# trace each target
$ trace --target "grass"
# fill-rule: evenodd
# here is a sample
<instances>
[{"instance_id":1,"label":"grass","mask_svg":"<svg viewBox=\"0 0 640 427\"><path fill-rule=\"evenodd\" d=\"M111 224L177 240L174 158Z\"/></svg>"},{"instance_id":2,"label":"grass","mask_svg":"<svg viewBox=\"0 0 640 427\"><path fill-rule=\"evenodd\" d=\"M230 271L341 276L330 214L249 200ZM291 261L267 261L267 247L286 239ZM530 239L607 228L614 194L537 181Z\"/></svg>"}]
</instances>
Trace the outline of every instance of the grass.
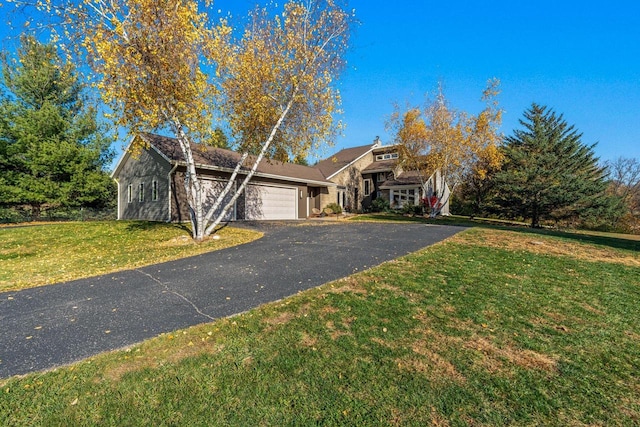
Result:
<instances>
[{"instance_id":1,"label":"grass","mask_svg":"<svg viewBox=\"0 0 640 427\"><path fill-rule=\"evenodd\" d=\"M209 239L202 243L195 243L190 237L189 231L184 225L162 223L123 221L57 223L20 227L0 227L0 291L10 291L54 283L152 264L202 253L248 242L262 236L257 232L234 228L223 228L218 233L220 240Z\"/></svg>"},{"instance_id":2,"label":"grass","mask_svg":"<svg viewBox=\"0 0 640 427\"><path fill-rule=\"evenodd\" d=\"M623 248L608 238L584 243L573 235L547 235L526 231L477 228L464 231L447 241L373 269L235 317L163 335L127 349L98 356L72 366L0 382L0 425L374 425L475 425L628 426L640 424L640 320L636 313L640 300L640 258L637 250Z\"/></svg>"}]
</instances>

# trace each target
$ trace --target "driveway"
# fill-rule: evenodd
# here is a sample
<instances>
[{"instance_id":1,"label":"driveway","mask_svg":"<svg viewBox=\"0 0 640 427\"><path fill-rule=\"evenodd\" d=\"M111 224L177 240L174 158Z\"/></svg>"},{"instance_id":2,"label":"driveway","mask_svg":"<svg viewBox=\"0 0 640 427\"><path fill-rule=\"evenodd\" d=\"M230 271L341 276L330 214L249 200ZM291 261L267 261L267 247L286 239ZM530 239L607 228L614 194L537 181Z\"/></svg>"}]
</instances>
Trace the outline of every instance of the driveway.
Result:
<instances>
[{"instance_id":1,"label":"driveway","mask_svg":"<svg viewBox=\"0 0 640 427\"><path fill-rule=\"evenodd\" d=\"M244 224L266 232L262 239L240 246L152 266L22 291L0 293L0 378L47 369L66 364L109 350L125 347L159 334L243 312L267 302L274 301L366 269L438 242L459 232L464 228L421 224L357 223L310 225L312 224Z\"/></svg>"}]
</instances>

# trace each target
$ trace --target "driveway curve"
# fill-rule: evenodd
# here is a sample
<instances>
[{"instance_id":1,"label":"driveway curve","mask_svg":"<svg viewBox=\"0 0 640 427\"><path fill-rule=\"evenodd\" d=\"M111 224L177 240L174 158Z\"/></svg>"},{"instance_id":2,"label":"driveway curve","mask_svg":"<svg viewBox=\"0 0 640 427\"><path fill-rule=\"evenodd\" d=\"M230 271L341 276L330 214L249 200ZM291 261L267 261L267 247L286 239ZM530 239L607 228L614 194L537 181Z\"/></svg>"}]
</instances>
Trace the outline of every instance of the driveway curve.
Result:
<instances>
[{"instance_id":1,"label":"driveway curve","mask_svg":"<svg viewBox=\"0 0 640 427\"><path fill-rule=\"evenodd\" d=\"M265 303L277 300L372 267L443 240L464 229L459 227L406 223L272 224L242 224L265 232L264 237L248 244L156 265L21 291L0 293L0 378L48 369L83 359L104 351L125 347L159 334L243 312Z\"/></svg>"}]
</instances>

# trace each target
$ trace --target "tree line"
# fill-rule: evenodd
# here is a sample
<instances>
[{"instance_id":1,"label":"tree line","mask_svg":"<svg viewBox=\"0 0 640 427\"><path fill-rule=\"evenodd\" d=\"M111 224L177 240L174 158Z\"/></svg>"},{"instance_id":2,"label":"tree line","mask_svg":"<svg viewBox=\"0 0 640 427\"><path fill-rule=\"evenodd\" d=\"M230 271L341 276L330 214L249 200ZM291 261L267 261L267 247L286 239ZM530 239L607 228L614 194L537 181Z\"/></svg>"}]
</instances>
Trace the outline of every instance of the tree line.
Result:
<instances>
[{"instance_id":1,"label":"tree line","mask_svg":"<svg viewBox=\"0 0 640 427\"><path fill-rule=\"evenodd\" d=\"M500 83L491 79L482 97L488 104L478 116L457 111L448 104L441 89L434 100L430 101L425 109L409 108L404 111L396 110L390 122L400 151L400 162L404 169L416 171L425 180L437 170L441 171L441 179L449 185L452 195L451 213L528 221L533 228L546 225L606 229L633 232L638 232L640 224L640 164L637 159L623 158L601 163L594 153L595 144L589 145L582 142L582 134L551 108L534 103L524 113L520 123L521 128L505 137L500 134L501 112L495 99ZM428 199L434 198L440 202L426 207L433 212L446 201L444 187L440 185Z\"/></svg>"}]
</instances>

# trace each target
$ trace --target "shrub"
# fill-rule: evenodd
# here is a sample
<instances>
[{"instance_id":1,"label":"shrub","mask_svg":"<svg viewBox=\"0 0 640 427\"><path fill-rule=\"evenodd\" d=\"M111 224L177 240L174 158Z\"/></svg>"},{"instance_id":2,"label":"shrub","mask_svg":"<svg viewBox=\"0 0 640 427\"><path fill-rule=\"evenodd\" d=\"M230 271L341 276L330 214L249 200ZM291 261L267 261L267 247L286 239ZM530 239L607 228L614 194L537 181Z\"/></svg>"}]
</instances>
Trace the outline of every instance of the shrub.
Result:
<instances>
[{"instance_id":1,"label":"shrub","mask_svg":"<svg viewBox=\"0 0 640 427\"><path fill-rule=\"evenodd\" d=\"M325 209L330 209L332 210L334 214L338 214L342 213L342 209L341 206L336 203L331 203L327 205L326 205Z\"/></svg>"},{"instance_id":2,"label":"shrub","mask_svg":"<svg viewBox=\"0 0 640 427\"><path fill-rule=\"evenodd\" d=\"M401 211L402 214L421 215L423 214L423 207L420 205L416 205L406 204L402 206Z\"/></svg>"},{"instance_id":3,"label":"shrub","mask_svg":"<svg viewBox=\"0 0 640 427\"><path fill-rule=\"evenodd\" d=\"M385 212L390 210L390 205L388 200L381 198L376 198L371 204L371 211L374 212Z\"/></svg>"}]
</instances>

